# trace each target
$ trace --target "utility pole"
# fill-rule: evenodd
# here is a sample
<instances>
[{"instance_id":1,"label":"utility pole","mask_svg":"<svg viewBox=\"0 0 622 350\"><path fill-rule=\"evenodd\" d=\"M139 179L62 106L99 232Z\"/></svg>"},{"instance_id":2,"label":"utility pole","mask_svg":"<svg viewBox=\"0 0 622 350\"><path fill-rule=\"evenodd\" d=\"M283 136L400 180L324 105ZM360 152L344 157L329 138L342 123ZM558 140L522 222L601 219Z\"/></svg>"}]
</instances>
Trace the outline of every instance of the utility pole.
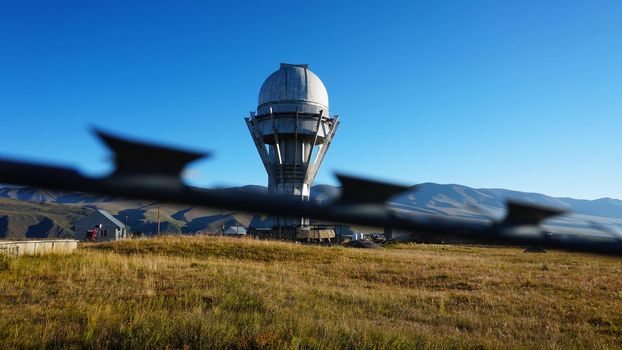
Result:
<instances>
[{"instance_id":1,"label":"utility pole","mask_svg":"<svg viewBox=\"0 0 622 350\"><path fill-rule=\"evenodd\" d=\"M159 236L160 234L160 207L158 204L157 209L157 231L156 235Z\"/></svg>"}]
</instances>

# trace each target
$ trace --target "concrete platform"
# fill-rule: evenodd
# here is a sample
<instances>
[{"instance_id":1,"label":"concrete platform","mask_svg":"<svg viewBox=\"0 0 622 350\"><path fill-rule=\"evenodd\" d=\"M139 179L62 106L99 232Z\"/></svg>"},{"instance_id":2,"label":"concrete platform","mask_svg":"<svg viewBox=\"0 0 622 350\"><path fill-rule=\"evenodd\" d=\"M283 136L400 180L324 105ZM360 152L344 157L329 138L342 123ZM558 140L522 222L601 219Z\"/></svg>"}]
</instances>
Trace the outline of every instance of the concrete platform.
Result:
<instances>
[{"instance_id":1,"label":"concrete platform","mask_svg":"<svg viewBox=\"0 0 622 350\"><path fill-rule=\"evenodd\" d=\"M77 248L78 242L77 240L65 239L61 239L57 240L38 240L16 241L0 241L0 254L5 254L14 256L29 255L39 255L52 253L57 254L70 254Z\"/></svg>"}]
</instances>

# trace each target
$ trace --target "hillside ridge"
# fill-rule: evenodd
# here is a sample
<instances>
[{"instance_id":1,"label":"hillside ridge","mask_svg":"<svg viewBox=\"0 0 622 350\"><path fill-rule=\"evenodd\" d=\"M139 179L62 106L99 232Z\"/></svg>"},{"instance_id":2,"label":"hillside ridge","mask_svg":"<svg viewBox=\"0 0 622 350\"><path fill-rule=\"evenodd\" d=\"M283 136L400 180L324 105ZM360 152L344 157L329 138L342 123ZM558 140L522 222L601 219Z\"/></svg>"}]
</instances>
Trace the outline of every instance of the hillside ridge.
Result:
<instances>
[{"instance_id":1,"label":"hillside ridge","mask_svg":"<svg viewBox=\"0 0 622 350\"><path fill-rule=\"evenodd\" d=\"M235 225L247 226L265 221L265 216L231 212L216 209L157 203L149 201L129 200L117 197L75 192L67 193L27 187L0 186L0 238L17 237L64 237L72 234L72 224L96 208L104 209L129 226L131 230L150 234L156 231L158 206L160 213L160 228L162 233L179 233L212 232ZM392 199L389 204L396 209L416 214L427 214L475 219L490 219L504 216L505 200L510 199L564 209L574 214L552 222L559 226L587 227L589 221L613 225L622 225L622 200L610 198L591 200L549 196L538 193L495 188L485 188L477 189L457 184L438 184L429 182L418 185L416 190L407 192ZM312 187L311 199L319 203L329 202L339 194L340 188L331 185L319 184ZM267 187L258 185L248 185L235 188L242 191L267 192Z\"/></svg>"}]
</instances>

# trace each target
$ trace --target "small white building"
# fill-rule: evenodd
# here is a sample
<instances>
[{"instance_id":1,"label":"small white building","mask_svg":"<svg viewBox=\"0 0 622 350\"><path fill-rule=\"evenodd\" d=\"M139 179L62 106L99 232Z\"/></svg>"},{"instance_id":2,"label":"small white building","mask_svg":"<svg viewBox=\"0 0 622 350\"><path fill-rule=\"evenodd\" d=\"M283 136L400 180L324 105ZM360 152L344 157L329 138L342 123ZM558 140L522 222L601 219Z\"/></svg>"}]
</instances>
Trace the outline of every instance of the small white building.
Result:
<instances>
[{"instance_id":1,"label":"small white building","mask_svg":"<svg viewBox=\"0 0 622 350\"><path fill-rule=\"evenodd\" d=\"M223 234L226 235L246 235L247 233L246 229L244 227L237 225L235 226L231 226L224 230Z\"/></svg>"},{"instance_id":2,"label":"small white building","mask_svg":"<svg viewBox=\"0 0 622 350\"><path fill-rule=\"evenodd\" d=\"M87 239L87 232L90 230L97 229L96 241L108 241L122 239L127 237L126 226L104 209L96 209L93 213L75 223L74 226L75 238L78 240L83 241Z\"/></svg>"},{"instance_id":3,"label":"small white building","mask_svg":"<svg viewBox=\"0 0 622 350\"><path fill-rule=\"evenodd\" d=\"M360 232L353 232L351 236L351 240L353 241L362 240L364 239L364 234Z\"/></svg>"}]
</instances>

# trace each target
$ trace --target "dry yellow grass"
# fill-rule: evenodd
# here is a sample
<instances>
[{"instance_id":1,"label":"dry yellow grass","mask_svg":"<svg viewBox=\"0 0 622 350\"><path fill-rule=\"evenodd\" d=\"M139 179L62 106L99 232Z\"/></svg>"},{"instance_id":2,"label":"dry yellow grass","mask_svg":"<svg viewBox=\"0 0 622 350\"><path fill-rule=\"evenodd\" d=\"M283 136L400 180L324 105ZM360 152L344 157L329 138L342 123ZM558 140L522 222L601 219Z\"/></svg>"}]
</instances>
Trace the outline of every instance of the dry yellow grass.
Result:
<instances>
[{"instance_id":1,"label":"dry yellow grass","mask_svg":"<svg viewBox=\"0 0 622 350\"><path fill-rule=\"evenodd\" d=\"M622 348L622 259L560 252L528 254L517 248L479 247L440 245L400 245L374 250L320 247L240 239L192 237L167 237L157 239L84 245L73 255L10 258L0 260L0 348L227 348L250 349L273 348L354 348L358 349L435 348Z\"/></svg>"}]
</instances>

